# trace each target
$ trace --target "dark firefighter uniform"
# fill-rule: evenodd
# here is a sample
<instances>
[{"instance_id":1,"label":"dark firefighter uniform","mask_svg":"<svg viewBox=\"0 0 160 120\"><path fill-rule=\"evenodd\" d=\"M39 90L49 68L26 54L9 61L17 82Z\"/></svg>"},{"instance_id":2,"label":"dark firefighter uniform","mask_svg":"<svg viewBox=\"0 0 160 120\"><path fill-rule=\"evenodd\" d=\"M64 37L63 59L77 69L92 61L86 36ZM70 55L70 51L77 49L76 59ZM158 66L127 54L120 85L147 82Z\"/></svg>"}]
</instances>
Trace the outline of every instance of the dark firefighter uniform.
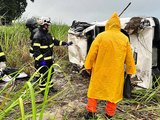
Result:
<instances>
[{"instance_id":1,"label":"dark firefighter uniform","mask_svg":"<svg viewBox=\"0 0 160 120\"><path fill-rule=\"evenodd\" d=\"M6 58L4 52L3 53L1 46L0 49L0 62L6 62Z\"/></svg>"},{"instance_id":2,"label":"dark firefighter uniform","mask_svg":"<svg viewBox=\"0 0 160 120\"><path fill-rule=\"evenodd\" d=\"M6 58L4 52L3 53L2 49L0 45L0 77L3 77L4 73L3 75L3 71L6 67ZM2 80L2 79L1 78L1 80ZM0 80L0 82L1 82L1 81Z\"/></svg>"},{"instance_id":3,"label":"dark firefighter uniform","mask_svg":"<svg viewBox=\"0 0 160 120\"><path fill-rule=\"evenodd\" d=\"M26 27L29 29L30 33L30 36L31 44L29 52L30 50L30 55L32 58L33 54L33 42L34 44L33 39L34 34L38 31L38 28L36 19L32 18L28 18L30 19L27 19L26 23Z\"/></svg>"},{"instance_id":4,"label":"dark firefighter uniform","mask_svg":"<svg viewBox=\"0 0 160 120\"><path fill-rule=\"evenodd\" d=\"M52 38L51 34L44 30L43 29L41 26L36 33L33 38L34 44L33 42L33 46L34 56L33 54L35 61L35 68L37 69L41 67L42 66L43 66L41 70L40 68L40 74L44 74L52 65L53 63L53 47L55 46L68 45L68 43L67 42L63 42L56 39ZM45 84L47 80L47 73L43 78L43 80L40 85L41 91L45 86ZM52 86L53 82L50 81L50 86ZM41 64L44 62L42 61L45 61L45 65ZM52 71L54 71L53 69Z\"/></svg>"},{"instance_id":5,"label":"dark firefighter uniform","mask_svg":"<svg viewBox=\"0 0 160 120\"><path fill-rule=\"evenodd\" d=\"M34 34L38 31L38 28L36 28L31 31L29 32L31 33L30 37L31 43L30 50L29 51L32 56L34 52L33 49L33 42L34 44L33 38Z\"/></svg>"}]
</instances>

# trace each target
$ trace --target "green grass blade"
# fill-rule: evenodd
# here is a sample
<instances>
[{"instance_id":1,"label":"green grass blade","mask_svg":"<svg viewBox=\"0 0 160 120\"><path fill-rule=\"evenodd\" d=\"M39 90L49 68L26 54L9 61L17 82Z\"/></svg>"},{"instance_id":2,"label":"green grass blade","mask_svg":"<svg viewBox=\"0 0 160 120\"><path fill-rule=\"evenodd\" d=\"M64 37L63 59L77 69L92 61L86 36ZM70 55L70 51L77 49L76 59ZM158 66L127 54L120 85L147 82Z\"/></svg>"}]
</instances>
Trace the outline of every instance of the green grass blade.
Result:
<instances>
[{"instance_id":1,"label":"green grass blade","mask_svg":"<svg viewBox=\"0 0 160 120\"><path fill-rule=\"evenodd\" d=\"M21 113L21 116L22 120L25 120L24 107L22 98L20 96L19 100L19 104Z\"/></svg>"},{"instance_id":2,"label":"green grass blade","mask_svg":"<svg viewBox=\"0 0 160 120\"><path fill-rule=\"evenodd\" d=\"M40 114L39 120L42 120L43 118L43 114L45 109L45 105L47 100L49 89L49 83L51 76L52 72L52 68L54 67L51 66L48 71L48 73L46 85L45 89L44 100Z\"/></svg>"},{"instance_id":3,"label":"green grass blade","mask_svg":"<svg viewBox=\"0 0 160 120\"><path fill-rule=\"evenodd\" d=\"M10 111L18 104L18 100L15 100L9 107L4 110L5 111L0 112L0 120L2 120L8 113Z\"/></svg>"},{"instance_id":4,"label":"green grass blade","mask_svg":"<svg viewBox=\"0 0 160 120\"><path fill-rule=\"evenodd\" d=\"M34 90L31 83L29 82L27 82L27 84L29 88L32 102L32 120L36 120L36 104L35 99Z\"/></svg>"}]
</instances>

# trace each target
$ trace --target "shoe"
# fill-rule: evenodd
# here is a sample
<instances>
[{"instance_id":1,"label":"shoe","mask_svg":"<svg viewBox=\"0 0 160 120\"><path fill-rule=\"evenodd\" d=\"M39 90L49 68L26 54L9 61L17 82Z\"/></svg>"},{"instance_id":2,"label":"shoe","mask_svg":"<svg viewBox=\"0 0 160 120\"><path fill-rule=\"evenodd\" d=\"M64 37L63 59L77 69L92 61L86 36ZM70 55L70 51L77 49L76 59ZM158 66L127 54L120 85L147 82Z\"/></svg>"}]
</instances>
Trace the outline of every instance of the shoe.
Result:
<instances>
[{"instance_id":1,"label":"shoe","mask_svg":"<svg viewBox=\"0 0 160 120\"><path fill-rule=\"evenodd\" d=\"M96 118L96 117L95 113L91 112L89 112L84 116L85 120L90 120L88 119Z\"/></svg>"},{"instance_id":2,"label":"shoe","mask_svg":"<svg viewBox=\"0 0 160 120\"><path fill-rule=\"evenodd\" d=\"M105 115L106 119L107 120L113 117L114 116L110 116L106 113Z\"/></svg>"}]
</instances>

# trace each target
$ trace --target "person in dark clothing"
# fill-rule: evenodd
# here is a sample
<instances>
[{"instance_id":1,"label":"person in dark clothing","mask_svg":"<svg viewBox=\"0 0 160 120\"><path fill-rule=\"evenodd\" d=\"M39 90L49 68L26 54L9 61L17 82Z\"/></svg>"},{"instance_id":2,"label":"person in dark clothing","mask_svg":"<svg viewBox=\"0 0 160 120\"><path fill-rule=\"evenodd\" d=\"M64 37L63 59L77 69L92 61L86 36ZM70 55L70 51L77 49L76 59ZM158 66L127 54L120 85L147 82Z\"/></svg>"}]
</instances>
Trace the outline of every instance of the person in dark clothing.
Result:
<instances>
[{"instance_id":1,"label":"person in dark clothing","mask_svg":"<svg viewBox=\"0 0 160 120\"><path fill-rule=\"evenodd\" d=\"M0 62L6 62L6 58L4 52L3 53L2 49L0 45Z\"/></svg>"},{"instance_id":2,"label":"person in dark clothing","mask_svg":"<svg viewBox=\"0 0 160 120\"><path fill-rule=\"evenodd\" d=\"M1 45L0 47L0 71L3 71L6 67L6 57L3 51L2 50Z\"/></svg>"},{"instance_id":3,"label":"person in dark clothing","mask_svg":"<svg viewBox=\"0 0 160 120\"><path fill-rule=\"evenodd\" d=\"M39 21L39 23L40 27L39 27L37 32L35 34L33 38L34 43L33 44L33 50L34 54L33 54L35 61L35 68L38 69L41 67L42 67L39 72L43 75L43 79L39 86L40 86L41 91L43 91L46 85L47 78L48 74L44 75L52 65L53 65L53 47L56 46L68 46L72 44L72 42L66 42L60 41L51 36L51 35L48 31L48 29L51 23L50 18L46 17L42 17ZM52 83L51 79L49 85L52 86L51 88L50 86L50 90L54 92L56 91L53 87L53 82ZM54 71L54 69L52 69L52 74ZM51 77L52 77L51 75L50 79Z\"/></svg>"},{"instance_id":4,"label":"person in dark clothing","mask_svg":"<svg viewBox=\"0 0 160 120\"><path fill-rule=\"evenodd\" d=\"M1 78L3 78L5 74L4 75L4 70L7 68L6 63L6 57L0 45L0 75L1 79L0 82L4 82L4 79ZM6 80L10 80L9 77L6 76L6 78L5 76Z\"/></svg>"},{"instance_id":5,"label":"person in dark clothing","mask_svg":"<svg viewBox=\"0 0 160 120\"><path fill-rule=\"evenodd\" d=\"M30 33L30 38L31 42L30 51L29 49L30 53L30 56L33 57L33 42L34 44L33 39L34 34L38 31L38 27L36 19L32 18L28 18L30 19L27 19L26 23L26 27L29 29Z\"/></svg>"}]
</instances>

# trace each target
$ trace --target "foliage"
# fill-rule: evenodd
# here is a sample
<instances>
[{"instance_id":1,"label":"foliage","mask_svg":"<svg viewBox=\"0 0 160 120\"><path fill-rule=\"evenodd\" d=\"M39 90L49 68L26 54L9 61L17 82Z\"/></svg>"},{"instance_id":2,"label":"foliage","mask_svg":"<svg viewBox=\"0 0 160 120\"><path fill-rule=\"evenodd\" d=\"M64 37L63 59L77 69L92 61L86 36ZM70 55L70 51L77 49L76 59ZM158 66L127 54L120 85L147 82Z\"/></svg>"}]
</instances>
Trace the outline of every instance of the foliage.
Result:
<instances>
[{"instance_id":1,"label":"foliage","mask_svg":"<svg viewBox=\"0 0 160 120\"><path fill-rule=\"evenodd\" d=\"M2 18L1 17L2 23L3 24L9 24L13 21L11 20L14 20L21 16L24 11L25 13L25 9L27 5L27 4L26 0L0 0L1 5L0 6L0 15ZM35 0L31 0L32 2Z\"/></svg>"},{"instance_id":2,"label":"foliage","mask_svg":"<svg viewBox=\"0 0 160 120\"><path fill-rule=\"evenodd\" d=\"M14 84L14 78L0 90L0 96L1 101L0 108L0 119L8 118L8 116L12 116L17 119L25 119L32 118L33 120L37 118L38 116L40 120L44 116L44 112L46 108L46 105L58 95L64 92L64 90L61 91L48 98L48 86L46 86L45 93L43 100L39 105L36 98L40 96L39 95L38 87L37 83L32 83L30 82L37 73L38 71L34 72L33 61L33 60L29 55L29 49L30 43L29 36L29 32L26 28L24 23L15 23L11 25L13 26L1 26L0 29L0 44L6 56L7 60L7 66L13 68L19 68L19 72L23 70L24 71L30 74L31 78L27 81L24 81L24 83L20 85L14 86L16 85L11 83L13 82ZM62 25L52 24L50 28L50 32L57 38L61 40L66 40L68 28L70 28L66 25ZM58 54L62 54L59 52L66 53L66 52L62 51L58 51L58 48L57 50ZM51 73L49 71L48 81ZM60 67L54 63L53 67L57 66ZM29 107L30 103L33 107ZM66 51L66 49L62 49L64 50Z\"/></svg>"},{"instance_id":3,"label":"foliage","mask_svg":"<svg viewBox=\"0 0 160 120\"><path fill-rule=\"evenodd\" d=\"M57 23L53 23L51 27L50 28L51 34L57 39L63 41L67 41L67 38L69 26L68 26L65 24ZM55 54L55 59L62 57L68 56L67 55L68 50L67 52L66 49L66 48L62 46L62 48L61 46L59 50L59 47L55 47L54 51L56 51L54 52L59 54Z\"/></svg>"},{"instance_id":4,"label":"foliage","mask_svg":"<svg viewBox=\"0 0 160 120\"><path fill-rule=\"evenodd\" d=\"M32 117L32 120L37 120L38 116L39 118L39 120L42 120L44 115L45 109L47 105L48 104L59 95L63 93L66 90L62 90L55 94L51 96L48 96L49 88L49 82L51 71L52 68L51 69L50 67L49 72L47 79L44 96L41 97L43 98L39 103L37 97L39 97L41 91L38 90L38 80L33 83L34 82L30 82L40 69L35 72L30 78L28 81L24 81L23 84L15 86L13 83L15 82L14 79L6 84L0 91L1 100L0 109L0 120L10 117L19 120L31 119ZM59 67L57 64L55 64L51 67ZM29 107L30 103L32 107L31 108ZM38 79L42 79L43 75L41 78ZM23 69L19 70L22 71Z\"/></svg>"},{"instance_id":5,"label":"foliage","mask_svg":"<svg viewBox=\"0 0 160 120\"><path fill-rule=\"evenodd\" d=\"M7 66L13 68L19 68L21 72L22 70L26 72L31 75L30 79L22 84L17 88L13 83L12 85L12 81L7 84L2 88L0 92L1 100L2 100L0 106L0 119L8 118L8 116L12 116L17 119L26 119L30 118L35 119L39 116L39 119L42 119L47 104L59 94L60 94L64 91L63 90L58 93L53 95L48 98L47 91L48 93L48 88L46 85L46 89L44 97L44 101L43 101L39 104L37 104L37 97L39 97L39 94L38 87L37 83L34 84L30 82L37 73L38 72L34 72L33 61L33 60L29 55L29 47L30 45L29 34L30 36L28 28L27 30L24 23L15 23L11 25L13 26L1 26L0 29L0 44L6 56L7 60ZM69 27L65 25L58 25L60 26L53 24L50 30L52 34L54 33L55 38L66 40L67 34L68 29ZM63 34L61 36L59 31L64 31L62 32ZM30 103L33 107L29 107ZM48 81L50 77L50 73L48 79ZM13 78L13 82L14 84L14 80ZM53 68L55 65L54 63ZM60 54L62 53L57 53Z\"/></svg>"},{"instance_id":6,"label":"foliage","mask_svg":"<svg viewBox=\"0 0 160 120\"><path fill-rule=\"evenodd\" d=\"M28 66L26 67L25 68L25 72L26 72L31 75L34 70L33 64L33 60L29 55L30 40L29 39L30 34L28 28L27 30L24 23L16 23L11 26L1 26L0 29L0 44L6 56L7 60L7 66L15 68L19 68L24 66ZM66 25L62 25L52 24L50 28L51 28L50 31L54 37L55 37L60 40L66 41L67 37L67 32L69 27ZM67 53L67 49L63 47L55 47L54 49L57 54L55 54L55 57L61 57L65 55L66 57Z\"/></svg>"}]
</instances>

